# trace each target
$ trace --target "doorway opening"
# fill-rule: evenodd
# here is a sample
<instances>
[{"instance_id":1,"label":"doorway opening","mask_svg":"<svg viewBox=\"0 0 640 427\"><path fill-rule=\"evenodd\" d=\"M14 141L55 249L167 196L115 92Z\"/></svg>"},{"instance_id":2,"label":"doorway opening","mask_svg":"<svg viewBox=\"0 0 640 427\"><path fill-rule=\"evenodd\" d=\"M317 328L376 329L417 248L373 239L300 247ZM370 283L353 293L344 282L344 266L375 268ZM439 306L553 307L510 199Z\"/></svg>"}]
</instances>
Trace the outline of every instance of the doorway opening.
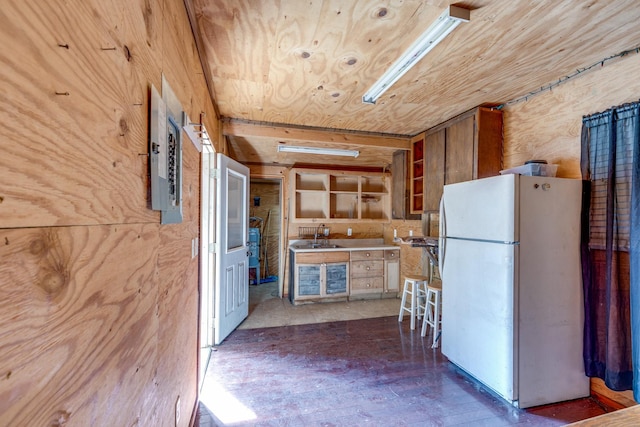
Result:
<instances>
[{"instance_id":1,"label":"doorway opening","mask_svg":"<svg viewBox=\"0 0 640 427\"><path fill-rule=\"evenodd\" d=\"M250 181L249 208L249 244L250 248L249 269L249 316L259 305L263 304L269 300L282 298L282 238L283 234L282 225L282 180L278 178L268 178L252 177Z\"/></svg>"}]
</instances>

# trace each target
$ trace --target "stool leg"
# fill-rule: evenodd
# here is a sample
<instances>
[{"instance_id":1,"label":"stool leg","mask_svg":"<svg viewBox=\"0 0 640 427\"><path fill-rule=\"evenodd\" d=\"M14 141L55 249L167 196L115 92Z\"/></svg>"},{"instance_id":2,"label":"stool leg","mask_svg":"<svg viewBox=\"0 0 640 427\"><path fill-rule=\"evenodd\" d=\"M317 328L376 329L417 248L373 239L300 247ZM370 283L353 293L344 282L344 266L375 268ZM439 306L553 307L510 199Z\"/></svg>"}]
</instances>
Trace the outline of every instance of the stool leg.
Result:
<instances>
[{"instance_id":1,"label":"stool leg","mask_svg":"<svg viewBox=\"0 0 640 427\"><path fill-rule=\"evenodd\" d=\"M427 326L428 322L428 306L427 307L428 301L425 305L425 309L427 312L423 316L423 318L421 330L421 337L425 337L426 335Z\"/></svg>"},{"instance_id":2,"label":"stool leg","mask_svg":"<svg viewBox=\"0 0 640 427\"><path fill-rule=\"evenodd\" d=\"M426 286L425 282L418 282L414 285L417 287L416 293L417 291L416 302L416 317L421 320L426 310Z\"/></svg>"},{"instance_id":3,"label":"stool leg","mask_svg":"<svg viewBox=\"0 0 640 427\"><path fill-rule=\"evenodd\" d=\"M406 279L404 283L403 290L401 304L400 310L398 318L398 321L401 322L403 318L403 314L405 309L407 290L408 283Z\"/></svg>"},{"instance_id":4,"label":"stool leg","mask_svg":"<svg viewBox=\"0 0 640 427\"><path fill-rule=\"evenodd\" d=\"M435 296L434 315L433 321L434 323L434 332L432 348L437 348L439 343L440 323L440 316L441 296L441 292L434 292Z\"/></svg>"},{"instance_id":5,"label":"stool leg","mask_svg":"<svg viewBox=\"0 0 640 427\"><path fill-rule=\"evenodd\" d=\"M427 325L433 325L432 320L433 317L431 305L431 298L433 293L427 286L426 292L425 311L422 324L421 334L422 338L426 336L427 329Z\"/></svg>"},{"instance_id":6,"label":"stool leg","mask_svg":"<svg viewBox=\"0 0 640 427\"><path fill-rule=\"evenodd\" d=\"M416 307L417 291L416 287L418 283L414 281L412 284L411 301L411 316L410 329L413 330L415 329L416 311Z\"/></svg>"}]
</instances>

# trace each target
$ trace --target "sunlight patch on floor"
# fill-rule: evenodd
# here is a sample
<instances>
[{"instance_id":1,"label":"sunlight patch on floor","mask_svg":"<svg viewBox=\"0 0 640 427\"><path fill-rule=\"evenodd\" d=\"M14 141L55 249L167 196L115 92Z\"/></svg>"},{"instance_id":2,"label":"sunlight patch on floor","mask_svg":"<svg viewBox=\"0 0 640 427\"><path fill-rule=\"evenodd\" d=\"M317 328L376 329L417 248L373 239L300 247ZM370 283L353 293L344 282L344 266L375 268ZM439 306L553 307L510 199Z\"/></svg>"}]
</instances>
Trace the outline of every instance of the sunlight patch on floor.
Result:
<instances>
[{"instance_id":1,"label":"sunlight patch on floor","mask_svg":"<svg viewBox=\"0 0 640 427\"><path fill-rule=\"evenodd\" d=\"M217 384L205 384L199 399L213 415L221 422L225 425L230 425L256 420L258 415L254 412L223 387Z\"/></svg>"}]
</instances>

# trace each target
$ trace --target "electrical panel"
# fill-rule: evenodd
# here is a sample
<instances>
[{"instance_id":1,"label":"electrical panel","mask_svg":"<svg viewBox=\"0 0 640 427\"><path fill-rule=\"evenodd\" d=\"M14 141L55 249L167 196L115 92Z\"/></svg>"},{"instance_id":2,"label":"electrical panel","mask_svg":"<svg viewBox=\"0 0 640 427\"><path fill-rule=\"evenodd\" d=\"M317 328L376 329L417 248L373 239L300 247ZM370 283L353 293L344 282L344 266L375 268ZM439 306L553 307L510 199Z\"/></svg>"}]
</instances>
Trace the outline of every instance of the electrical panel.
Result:
<instances>
[{"instance_id":1,"label":"electrical panel","mask_svg":"<svg viewBox=\"0 0 640 427\"><path fill-rule=\"evenodd\" d=\"M161 224L182 223L182 132L184 112L179 102L163 76L162 81L162 97L158 92L155 87L151 85L150 104L150 132L149 145L151 188L151 203L152 209L161 211Z\"/></svg>"}]
</instances>

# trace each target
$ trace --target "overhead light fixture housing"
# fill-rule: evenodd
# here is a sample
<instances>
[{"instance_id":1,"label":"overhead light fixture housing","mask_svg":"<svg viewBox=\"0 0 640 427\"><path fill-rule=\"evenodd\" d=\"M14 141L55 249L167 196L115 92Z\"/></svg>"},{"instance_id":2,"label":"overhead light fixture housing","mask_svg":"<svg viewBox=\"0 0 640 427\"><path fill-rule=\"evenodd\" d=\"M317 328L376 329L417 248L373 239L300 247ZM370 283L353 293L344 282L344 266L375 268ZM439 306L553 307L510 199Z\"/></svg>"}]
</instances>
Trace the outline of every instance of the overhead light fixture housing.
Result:
<instances>
[{"instance_id":1,"label":"overhead light fixture housing","mask_svg":"<svg viewBox=\"0 0 640 427\"><path fill-rule=\"evenodd\" d=\"M450 6L440 16L414 43L374 84L362 97L362 103L375 104L379 97L432 49L461 23L470 21L470 10L455 6Z\"/></svg>"},{"instance_id":2,"label":"overhead light fixture housing","mask_svg":"<svg viewBox=\"0 0 640 427\"><path fill-rule=\"evenodd\" d=\"M340 156L344 156L357 158L359 155L359 151L357 150L338 149L328 148L323 148L304 146L299 146L283 145L281 144L277 146L277 152L286 152L308 154L329 155Z\"/></svg>"}]
</instances>

